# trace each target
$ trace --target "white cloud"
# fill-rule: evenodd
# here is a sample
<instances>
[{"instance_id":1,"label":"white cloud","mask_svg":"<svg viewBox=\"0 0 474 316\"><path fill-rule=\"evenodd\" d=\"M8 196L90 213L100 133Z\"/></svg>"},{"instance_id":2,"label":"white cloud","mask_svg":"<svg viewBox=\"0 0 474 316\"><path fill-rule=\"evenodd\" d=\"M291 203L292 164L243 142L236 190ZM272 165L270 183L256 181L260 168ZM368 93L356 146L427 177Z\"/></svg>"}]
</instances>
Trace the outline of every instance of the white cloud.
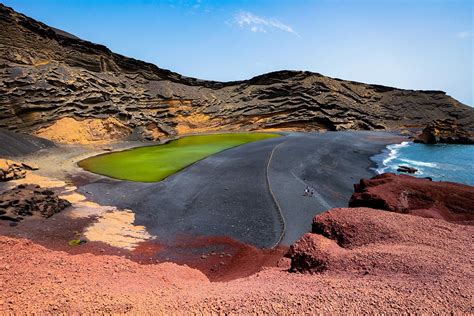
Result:
<instances>
[{"instance_id":1,"label":"white cloud","mask_svg":"<svg viewBox=\"0 0 474 316\"><path fill-rule=\"evenodd\" d=\"M457 37L462 39L467 38L471 36L471 33L468 31L462 31L464 32L460 32L456 34Z\"/></svg>"},{"instance_id":2,"label":"white cloud","mask_svg":"<svg viewBox=\"0 0 474 316\"><path fill-rule=\"evenodd\" d=\"M276 29L290 33L295 34L293 35L299 36L299 34L290 26L283 23L276 19L271 19L257 16L249 12L243 11L234 16L234 22L242 28L246 28L253 32L259 32L266 33L268 29Z\"/></svg>"}]
</instances>

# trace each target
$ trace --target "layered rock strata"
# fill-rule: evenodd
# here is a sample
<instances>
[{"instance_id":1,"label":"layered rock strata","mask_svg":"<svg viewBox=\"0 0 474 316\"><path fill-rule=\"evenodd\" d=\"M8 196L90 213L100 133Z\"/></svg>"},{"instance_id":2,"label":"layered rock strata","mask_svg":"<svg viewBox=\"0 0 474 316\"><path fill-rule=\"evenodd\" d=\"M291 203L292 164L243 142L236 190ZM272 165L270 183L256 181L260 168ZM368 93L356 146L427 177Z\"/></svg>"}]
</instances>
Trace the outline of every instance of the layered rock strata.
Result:
<instances>
[{"instance_id":1,"label":"layered rock strata","mask_svg":"<svg viewBox=\"0 0 474 316\"><path fill-rule=\"evenodd\" d=\"M436 120L430 123L423 129L422 133L415 138L414 142L420 143L431 144L443 143L454 144L474 144L474 133L465 129L458 124L454 120L448 119L444 120Z\"/></svg>"},{"instance_id":2,"label":"layered rock strata","mask_svg":"<svg viewBox=\"0 0 474 316\"><path fill-rule=\"evenodd\" d=\"M301 71L279 71L255 77L249 80L229 82L206 81L182 76L151 64L116 54L104 46L83 40L20 14L0 4L0 127L31 133L41 131L65 118L77 120L114 118L133 131L135 136L150 139L155 139L171 135L224 130L263 130L274 129L306 130L383 129L420 128L434 119L452 118L467 128L474 128L474 110L439 91L413 91L330 78L316 73Z\"/></svg>"}]
</instances>

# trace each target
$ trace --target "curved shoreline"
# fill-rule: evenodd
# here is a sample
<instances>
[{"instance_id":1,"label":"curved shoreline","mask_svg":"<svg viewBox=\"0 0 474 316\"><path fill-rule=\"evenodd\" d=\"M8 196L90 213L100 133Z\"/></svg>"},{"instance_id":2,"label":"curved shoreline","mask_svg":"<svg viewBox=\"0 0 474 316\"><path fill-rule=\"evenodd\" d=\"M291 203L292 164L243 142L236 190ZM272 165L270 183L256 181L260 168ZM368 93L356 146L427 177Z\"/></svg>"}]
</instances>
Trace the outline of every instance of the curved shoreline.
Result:
<instances>
[{"instance_id":1,"label":"curved shoreline","mask_svg":"<svg viewBox=\"0 0 474 316\"><path fill-rule=\"evenodd\" d=\"M135 225L144 226L150 234L157 237L156 242L173 247L175 240L185 232L189 236L227 236L243 243L262 248L274 248L278 245L289 245L310 229L311 217L332 207L345 206L352 192L352 184L361 178L371 176L369 157L394 141L394 134L374 132L350 132L298 133L294 132L282 137L251 143L225 150L202 160L190 166L158 183L140 183L112 179L84 171L76 166L75 161L98 150L76 146L64 146L36 156L40 163L40 174L71 181L78 187L76 191L97 204L132 210L135 215ZM317 188L318 198L302 197L305 183ZM135 146L141 143L122 143L114 147Z\"/></svg>"},{"instance_id":2,"label":"curved shoreline","mask_svg":"<svg viewBox=\"0 0 474 316\"><path fill-rule=\"evenodd\" d=\"M126 181L148 183L154 183L158 182L163 181L169 177L213 155L218 154L227 150L241 146L245 145L246 143L239 144L231 147L226 148L216 152L210 154L178 169L174 172L166 176L159 180L153 181L142 181L119 178L114 176L99 172L96 172L89 170L80 164L89 159L124 152L142 148L160 146L165 145L178 140L188 137L197 136L212 135L233 134L237 134L237 132L231 133L225 133L207 133L192 135L185 135L174 138L167 139L157 144L147 145L142 146L140 145L122 149L98 154L87 157L81 160L76 162L76 165L86 172L97 175L121 181ZM265 134L272 134L279 135L278 137L285 136L285 133L273 132ZM266 139L262 139L260 140L254 140L257 141L261 141ZM254 132L249 132L249 134L254 134ZM255 132L261 134L264 132Z\"/></svg>"}]
</instances>

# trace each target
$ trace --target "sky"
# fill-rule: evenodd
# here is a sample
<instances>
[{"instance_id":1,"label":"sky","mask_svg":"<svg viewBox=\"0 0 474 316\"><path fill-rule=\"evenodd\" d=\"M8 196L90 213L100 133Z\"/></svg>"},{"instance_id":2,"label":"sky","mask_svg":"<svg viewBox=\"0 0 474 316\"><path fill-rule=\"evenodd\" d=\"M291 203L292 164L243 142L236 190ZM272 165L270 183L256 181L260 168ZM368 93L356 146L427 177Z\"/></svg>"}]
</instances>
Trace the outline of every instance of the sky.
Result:
<instances>
[{"instance_id":1,"label":"sky","mask_svg":"<svg viewBox=\"0 0 474 316\"><path fill-rule=\"evenodd\" d=\"M263 73L284 69L313 71L332 77L368 83L373 83L409 89L442 90L464 103L474 107L473 60L473 30L474 0L468 0L276 0L249 1L245 0L138 0L134 1L114 0L0 0L5 5L47 24L61 29L92 42L103 44L120 54L149 62L184 75L203 79L223 81L247 79Z\"/></svg>"}]
</instances>

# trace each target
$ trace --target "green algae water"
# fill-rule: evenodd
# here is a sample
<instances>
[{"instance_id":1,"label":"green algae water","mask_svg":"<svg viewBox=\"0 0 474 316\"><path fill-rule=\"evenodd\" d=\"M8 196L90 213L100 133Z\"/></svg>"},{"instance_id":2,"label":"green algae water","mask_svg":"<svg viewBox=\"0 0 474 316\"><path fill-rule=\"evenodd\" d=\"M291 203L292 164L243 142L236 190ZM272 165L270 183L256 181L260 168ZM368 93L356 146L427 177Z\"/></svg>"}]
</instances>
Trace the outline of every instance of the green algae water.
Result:
<instances>
[{"instance_id":1,"label":"green algae water","mask_svg":"<svg viewBox=\"0 0 474 316\"><path fill-rule=\"evenodd\" d=\"M217 134L190 136L181 138L162 145L140 147L128 150L110 153L88 158L79 162L79 166L91 172L107 176L118 179L142 182L157 182L162 180L168 176L204 158L229 148L252 142L281 136L279 134L267 133L230 133L228 134Z\"/></svg>"}]
</instances>

